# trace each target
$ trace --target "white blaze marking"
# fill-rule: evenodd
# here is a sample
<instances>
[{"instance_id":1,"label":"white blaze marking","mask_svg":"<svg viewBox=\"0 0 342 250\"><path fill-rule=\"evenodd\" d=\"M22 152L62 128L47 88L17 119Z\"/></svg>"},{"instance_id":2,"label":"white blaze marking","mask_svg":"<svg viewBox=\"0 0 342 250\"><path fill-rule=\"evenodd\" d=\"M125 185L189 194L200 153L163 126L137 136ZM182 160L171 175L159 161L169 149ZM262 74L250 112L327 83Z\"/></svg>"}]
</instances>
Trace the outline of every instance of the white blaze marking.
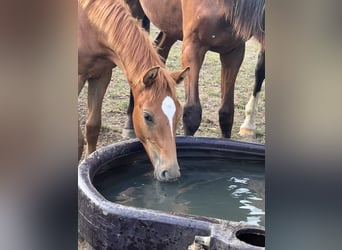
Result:
<instances>
[{"instance_id":1,"label":"white blaze marking","mask_svg":"<svg viewBox=\"0 0 342 250\"><path fill-rule=\"evenodd\" d=\"M172 137L173 135L173 117L175 113L176 109L175 103L171 97L168 96L163 100L162 105L162 110L168 119L169 121L171 132Z\"/></svg>"}]
</instances>

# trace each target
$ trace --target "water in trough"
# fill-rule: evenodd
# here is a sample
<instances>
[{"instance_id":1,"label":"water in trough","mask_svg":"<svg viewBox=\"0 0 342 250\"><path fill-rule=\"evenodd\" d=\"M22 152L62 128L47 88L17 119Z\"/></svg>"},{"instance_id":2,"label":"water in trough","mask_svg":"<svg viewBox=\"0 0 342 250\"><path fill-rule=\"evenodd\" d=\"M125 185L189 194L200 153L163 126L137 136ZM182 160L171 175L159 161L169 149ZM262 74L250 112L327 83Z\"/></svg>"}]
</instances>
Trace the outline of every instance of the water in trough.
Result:
<instances>
[{"instance_id":1,"label":"water in trough","mask_svg":"<svg viewBox=\"0 0 342 250\"><path fill-rule=\"evenodd\" d=\"M108 200L123 205L156 210L190 214L218 218L226 220L241 221L256 225L265 226L265 176L264 161L252 156L242 156L238 154L205 150L192 150L188 151L182 151L178 153L181 176L177 181L165 183L160 182L153 178L153 168L145 153L141 153L114 161L103 167L101 172L95 175L93 183L97 190Z\"/></svg>"}]
</instances>

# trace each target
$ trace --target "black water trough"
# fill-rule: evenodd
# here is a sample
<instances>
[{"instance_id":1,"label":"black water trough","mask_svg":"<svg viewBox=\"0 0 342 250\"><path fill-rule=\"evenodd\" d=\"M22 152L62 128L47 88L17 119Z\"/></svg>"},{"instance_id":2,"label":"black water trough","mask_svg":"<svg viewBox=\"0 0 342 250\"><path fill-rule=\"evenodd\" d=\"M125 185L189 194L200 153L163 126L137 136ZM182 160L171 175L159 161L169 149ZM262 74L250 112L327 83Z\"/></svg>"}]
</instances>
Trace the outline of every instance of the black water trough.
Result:
<instances>
[{"instance_id":1,"label":"black water trough","mask_svg":"<svg viewBox=\"0 0 342 250\"><path fill-rule=\"evenodd\" d=\"M125 206L107 200L97 190L92 183L94 176L98 173L107 171L108 166L113 162L132 157L138 153L145 152L142 144L137 140L130 140L116 143L98 150L81 162L78 174L78 193L79 217L78 221L79 235L83 238L95 249L190 249L265 249L265 231L264 227L245 223L225 220L215 218L170 212L164 212L148 209ZM187 152L194 150L209 150L241 157L251 157L264 161L265 157L265 150L264 145L223 139L200 137L177 137L176 141L178 156L182 155L182 151Z\"/></svg>"}]
</instances>

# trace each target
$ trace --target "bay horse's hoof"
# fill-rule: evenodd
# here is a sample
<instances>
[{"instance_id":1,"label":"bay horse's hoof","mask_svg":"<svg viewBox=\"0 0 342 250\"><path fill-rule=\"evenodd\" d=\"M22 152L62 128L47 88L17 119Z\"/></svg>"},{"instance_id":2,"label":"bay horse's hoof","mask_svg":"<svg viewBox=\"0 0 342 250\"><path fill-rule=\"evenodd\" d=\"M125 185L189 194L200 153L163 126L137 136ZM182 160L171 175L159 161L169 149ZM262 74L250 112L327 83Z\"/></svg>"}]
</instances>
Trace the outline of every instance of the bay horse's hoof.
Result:
<instances>
[{"instance_id":1,"label":"bay horse's hoof","mask_svg":"<svg viewBox=\"0 0 342 250\"><path fill-rule=\"evenodd\" d=\"M136 136L134 130L135 129L130 129L124 128L122 132L122 137L126 139L131 139L136 138Z\"/></svg>"},{"instance_id":2,"label":"bay horse's hoof","mask_svg":"<svg viewBox=\"0 0 342 250\"><path fill-rule=\"evenodd\" d=\"M239 135L242 137L247 138L251 138L255 139L256 137L256 130L254 129L252 129L244 127L240 127Z\"/></svg>"}]
</instances>

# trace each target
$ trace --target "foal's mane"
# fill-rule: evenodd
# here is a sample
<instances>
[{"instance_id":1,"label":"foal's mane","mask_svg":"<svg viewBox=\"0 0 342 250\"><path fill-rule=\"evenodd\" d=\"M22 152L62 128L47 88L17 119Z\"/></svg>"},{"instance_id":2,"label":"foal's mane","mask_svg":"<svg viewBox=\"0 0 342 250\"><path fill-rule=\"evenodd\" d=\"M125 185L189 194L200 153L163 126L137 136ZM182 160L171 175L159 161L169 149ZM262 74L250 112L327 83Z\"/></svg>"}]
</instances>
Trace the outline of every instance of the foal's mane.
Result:
<instances>
[{"instance_id":1,"label":"foal's mane","mask_svg":"<svg viewBox=\"0 0 342 250\"><path fill-rule=\"evenodd\" d=\"M246 41L253 35L261 44L263 48L265 44L265 0L224 0L226 12L227 19L229 20L232 25L234 30L239 37Z\"/></svg>"},{"instance_id":2,"label":"foal's mane","mask_svg":"<svg viewBox=\"0 0 342 250\"><path fill-rule=\"evenodd\" d=\"M89 21L96 29L99 33L99 36L104 38L106 45L109 50L113 51L120 57L126 72L126 76L134 87L141 81L145 72L156 65L161 67L155 80L156 82L150 86L152 95L151 99L156 98L161 91L170 90L172 97L175 97L175 82L171 76L166 71L165 66L160 57L153 46L148 34L140 25L136 19L131 16L130 11L126 3L122 0L78 0L80 5L84 10Z\"/></svg>"}]
</instances>

